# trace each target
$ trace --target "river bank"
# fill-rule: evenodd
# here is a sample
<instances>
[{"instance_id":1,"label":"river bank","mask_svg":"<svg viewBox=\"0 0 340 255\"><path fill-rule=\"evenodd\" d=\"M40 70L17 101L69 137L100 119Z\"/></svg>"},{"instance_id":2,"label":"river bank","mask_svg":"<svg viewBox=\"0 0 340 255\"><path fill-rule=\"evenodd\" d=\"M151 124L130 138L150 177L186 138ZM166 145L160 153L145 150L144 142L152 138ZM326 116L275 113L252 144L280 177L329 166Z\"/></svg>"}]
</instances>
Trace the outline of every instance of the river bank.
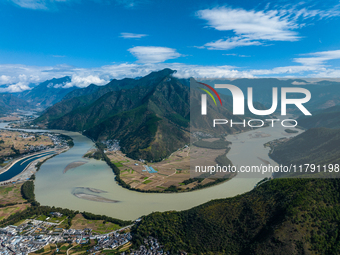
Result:
<instances>
[{"instance_id":1,"label":"river bank","mask_svg":"<svg viewBox=\"0 0 340 255\"><path fill-rule=\"evenodd\" d=\"M40 204L89 212L126 220L136 219L143 215L156 211L185 210L212 200L221 198L232 197L249 191L253 189L259 181L266 177L270 177L272 173L254 175L240 174L228 181L205 189L190 192L176 193L143 193L132 191L125 189L116 183L114 174L105 161L92 159L88 159L88 163L71 169L64 173L66 166L73 162L85 161L83 157L94 145L92 140L76 132L52 130L69 136L74 140L74 145L71 149L48 160L42 165L40 170L36 173L35 186L36 199ZM268 157L269 148L262 146L267 142L285 136L291 136L280 127L276 128L267 127L259 130L254 130L228 137L232 143L228 156L235 166L248 165L258 165L263 164L263 160L270 162L273 165L277 165L273 160ZM76 187L81 187L101 190L107 193L94 194L114 201L119 201L119 203L109 203L87 200L79 198L72 194Z\"/></svg>"}]
</instances>

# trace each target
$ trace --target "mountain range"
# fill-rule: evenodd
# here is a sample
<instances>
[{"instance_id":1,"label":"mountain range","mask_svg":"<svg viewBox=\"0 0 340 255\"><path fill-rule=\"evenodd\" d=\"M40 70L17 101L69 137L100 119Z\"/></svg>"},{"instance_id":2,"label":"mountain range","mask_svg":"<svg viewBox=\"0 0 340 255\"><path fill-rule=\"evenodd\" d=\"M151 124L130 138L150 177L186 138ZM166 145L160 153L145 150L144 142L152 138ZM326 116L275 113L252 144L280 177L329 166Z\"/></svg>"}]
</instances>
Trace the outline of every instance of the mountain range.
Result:
<instances>
[{"instance_id":1,"label":"mountain range","mask_svg":"<svg viewBox=\"0 0 340 255\"><path fill-rule=\"evenodd\" d=\"M174 151L189 143L190 120L192 129L201 130L207 130L212 131L211 126L214 118L233 118L237 121L241 121L242 117L232 116L232 97L224 95L220 95L224 106L216 106L209 100L209 115L201 122L200 106L201 94L200 90L193 89L190 95L189 80L178 79L172 75L176 72L168 68L137 79L112 80L109 84L102 86L91 85L86 88L75 90L66 95L64 99L46 110L44 114L35 121L36 124L45 124L48 128L80 131L96 141L112 139L118 139L123 152L135 159L140 158L155 161L160 160L168 156ZM239 125L232 127L226 125L217 127L216 132L229 134L249 129ZM263 105L255 102L256 108L263 109ZM245 117L255 117L247 111Z\"/></svg>"},{"instance_id":2,"label":"mountain range","mask_svg":"<svg viewBox=\"0 0 340 255\"><path fill-rule=\"evenodd\" d=\"M6 114L18 110L16 109L25 110L29 110L31 107L31 105L27 102L11 94L8 94L0 93L0 115Z\"/></svg>"},{"instance_id":3,"label":"mountain range","mask_svg":"<svg viewBox=\"0 0 340 255\"><path fill-rule=\"evenodd\" d=\"M76 90L65 96L64 100L47 109L41 117L37 119L35 123L47 123L48 128L81 131L86 135L97 141L108 139L119 139L122 150L131 157L152 160L160 160L185 144L189 142L189 88L181 83L176 78L172 77L173 71L168 68L161 71L152 73L140 79L133 79L113 80L105 86L98 86L92 85L84 89Z\"/></svg>"},{"instance_id":4,"label":"mountain range","mask_svg":"<svg viewBox=\"0 0 340 255\"><path fill-rule=\"evenodd\" d=\"M74 87L64 88L67 83L71 82L71 78L68 76L61 78L54 78L50 80L45 81L34 87L30 90L25 91L16 94L16 96L26 101L35 107L44 108L51 106L58 102L62 100L66 94L70 93L70 92L78 89L78 87Z\"/></svg>"},{"instance_id":5,"label":"mountain range","mask_svg":"<svg viewBox=\"0 0 340 255\"><path fill-rule=\"evenodd\" d=\"M314 172L305 173L305 164L313 164L328 167L329 164L335 165L340 163L340 129L320 128L312 128L282 144L276 146L270 154L270 157L280 164L289 166L290 165L303 166L303 174L300 171L288 173L283 173L275 176L288 177L298 177L296 176L313 178L324 177L339 177L339 171L330 173L327 170L326 174L323 167L319 173L317 168Z\"/></svg>"},{"instance_id":6,"label":"mountain range","mask_svg":"<svg viewBox=\"0 0 340 255\"><path fill-rule=\"evenodd\" d=\"M318 127L336 128L340 128L340 105L336 105L336 106L331 107L313 112L312 111L312 116L301 116L297 119L299 127L300 126L309 129L309 128Z\"/></svg>"},{"instance_id":7,"label":"mountain range","mask_svg":"<svg viewBox=\"0 0 340 255\"><path fill-rule=\"evenodd\" d=\"M97 141L111 139L119 139L122 150L130 157L156 161L160 160L179 148L189 143L189 122L190 118L189 109L189 87L181 83L179 79L173 77L174 70L166 69L158 72L154 72L139 79L133 79L113 80L105 86L98 86L92 85L84 89L76 90L65 96L64 100L47 109L41 117L37 119L35 123L47 123L48 128L81 131L86 135Z\"/></svg>"}]
</instances>

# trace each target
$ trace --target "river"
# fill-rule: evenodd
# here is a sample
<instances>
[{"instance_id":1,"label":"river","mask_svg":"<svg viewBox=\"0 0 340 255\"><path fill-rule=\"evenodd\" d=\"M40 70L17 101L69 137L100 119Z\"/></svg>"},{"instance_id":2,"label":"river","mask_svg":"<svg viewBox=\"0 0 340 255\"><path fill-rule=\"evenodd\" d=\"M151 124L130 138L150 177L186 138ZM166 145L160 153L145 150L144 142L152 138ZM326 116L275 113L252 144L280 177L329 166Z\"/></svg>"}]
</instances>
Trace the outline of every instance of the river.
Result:
<instances>
[{"instance_id":1,"label":"river","mask_svg":"<svg viewBox=\"0 0 340 255\"><path fill-rule=\"evenodd\" d=\"M141 193L125 189L118 185L114 179L115 175L105 162L92 159L86 160L82 157L88 150L94 147L94 143L88 138L76 132L62 131L56 131L52 131L67 135L73 138L74 144L73 148L50 159L44 163L36 174L35 187L35 193L36 199L41 205L45 205L65 208L107 215L116 218L126 220L131 220L156 211L179 210L185 210L209 201L213 199L232 197L246 192L252 190L257 183L265 177L271 176L271 174L252 176L252 178L245 174L240 174L231 180L212 187L191 192L166 194L164 193ZM277 165L268 156L268 148L264 148L263 144L269 141L279 138L292 135L284 132L284 128L279 126L275 128L268 127L239 134L228 138L232 143L230 152L228 154L229 159L237 166L254 164L258 165L263 164L263 160L268 161L273 165ZM112 203L84 200L73 195L75 189L91 188L104 191L107 193L100 193L100 196L118 202ZM69 170L64 174L64 170L67 165L76 161L87 161L87 163ZM0 123L0 128L4 127L4 123ZM35 132L38 130L26 130Z\"/></svg>"}]
</instances>

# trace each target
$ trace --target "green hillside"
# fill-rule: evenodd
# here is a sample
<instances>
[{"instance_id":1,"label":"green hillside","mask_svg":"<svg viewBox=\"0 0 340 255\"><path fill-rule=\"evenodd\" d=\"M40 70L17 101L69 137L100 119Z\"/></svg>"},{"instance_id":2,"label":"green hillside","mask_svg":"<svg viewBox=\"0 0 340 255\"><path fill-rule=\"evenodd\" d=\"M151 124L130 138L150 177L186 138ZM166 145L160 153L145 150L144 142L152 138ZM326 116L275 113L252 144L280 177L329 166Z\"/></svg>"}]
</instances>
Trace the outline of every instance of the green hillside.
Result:
<instances>
[{"instance_id":1,"label":"green hillside","mask_svg":"<svg viewBox=\"0 0 340 255\"><path fill-rule=\"evenodd\" d=\"M132 79L114 80L102 87L92 85L86 88L73 91L65 96L64 100L47 109L43 115L37 119L34 123L45 123L50 129L62 129L82 132L96 141L111 139L118 139L123 152L135 159L143 159L157 161L168 156L174 151L189 143L189 124L190 118L194 128L201 130L207 129L211 132L212 118L232 118L241 122L241 117L233 117L231 113L232 105L232 100L230 96L222 95L223 107L211 105L209 115L199 123L195 121L200 114L200 93L198 90L191 95L187 80L183 80L173 77L174 70L165 69L158 72L154 72L139 79ZM248 129L238 125L231 128L226 125L215 129L220 133L233 133ZM190 111L190 101L194 109ZM251 116L248 110L246 117ZM261 109L262 105L256 104Z\"/></svg>"},{"instance_id":2,"label":"green hillside","mask_svg":"<svg viewBox=\"0 0 340 255\"><path fill-rule=\"evenodd\" d=\"M308 129L308 128L319 127L336 128L340 128L340 105L337 105L332 107L317 111L312 113L312 116L302 116L297 119L299 126L301 126Z\"/></svg>"},{"instance_id":3,"label":"green hillside","mask_svg":"<svg viewBox=\"0 0 340 255\"><path fill-rule=\"evenodd\" d=\"M303 254L340 254L339 234L340 220L340 180L336 179L275 179L261 185L252 191L232 198L215 200L189 210L178 212L173 211L161 213L157 212L144 217L139 225L133 230L135 234L134 245L139 245L146 236L152 236L157 238L171 254L179 254L179 251L184 251L190 254L280 254L284 255Z\"/></svg>"},{"instance_id":4,"label":"green hillside","mask_svg":"<svg viewBox=\"0 0 340 255\"><path fill-rule=\"evenodd\" d=\"M119 139L122 150L131 157L152 160L160 160L189 142L189 87L184 85L177 79L172 77L173 71L168 68L158 72L154 72L140 79L133 79L113 80L108 85L101 87L92 86L88 88L71 92L71 95L67 95L64 100L49 108L41 117L37 119L35 123L48 123L48 128L80 131L97 141L109 139Z\"/></svg>"},{"instance_id":5,"label":"green hillside","mask_svg":"<svg viewBox=\"0 0 340 255\"><path fill-rule=\"evenodd\" d=\"M27 110L31 109L31 105L27 102L13 95L9 94L0 93L0 115L9 113L17 110L18 109L23 110Z\"/></svg>"},{"instance_id":6,"label":"green hillside","mask_svg":"<svg viewBox=\"0 0 340 255\"><path fill-rule=\"evenodd\" d=\"M336 164L340 164L340 129L316 128L312 128L286 142L275 147L270 155L275 161L281 164L288 165L314 164L319 165ZM306 177L311 177L311 175L297 172L298 173L284 174L285 177L298 175ZM327 177L338 177L339 173L334 172L331 174L327 172ZM317 171L312 175L321 175L326 176L324 172L318 173Z\"/></svg>"},{"instance_id":7,"label":"green hillside","mask_svg":"<svg viewBox=\"0 0 340 255\"><path fill-rule=\"evenodd\" d=\"M126 78L122 80L113 80L105 86L97 86L92 84L85 88L75 90L65 95L62 101L57 103L51 107L47 109L41 117L36 120L36 123L40 122L44 122L52 120L57 119L79 108L87 106L93 103L107 93L114 91L118 91L122 89L126 89L125 90L133 88L137 86L153 86L162 81L166 76L171 75L174 71L169 69L165 69L158 72L153 72L146 76L138 80L134 79L130 79Z\"/></svg>"}]
</instances>

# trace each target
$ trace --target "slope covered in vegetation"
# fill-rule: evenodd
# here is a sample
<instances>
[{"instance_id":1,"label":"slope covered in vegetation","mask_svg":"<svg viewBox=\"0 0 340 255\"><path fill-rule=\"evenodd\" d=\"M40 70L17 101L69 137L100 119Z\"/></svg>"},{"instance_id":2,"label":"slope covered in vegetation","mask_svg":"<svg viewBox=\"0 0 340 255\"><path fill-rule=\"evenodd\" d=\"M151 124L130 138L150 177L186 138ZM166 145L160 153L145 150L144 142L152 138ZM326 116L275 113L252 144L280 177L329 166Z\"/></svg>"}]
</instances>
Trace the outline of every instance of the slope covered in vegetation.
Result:
<instances>
[{"instance_id":1,"label":"slope covered in vegetation","mask_svg":"<svg viewBox=\"0 0 340 255\"><path fill-rule=\"evenodd\" d=\"M340 217L340 180L336 179L276 179L265 183L248 193L231 198L215 200L189 210L178 212L173 211L161 213L157 212L144 217L139 225L134 229L135 237L135 245L140 244L144 238L151 235L157 238L171 254L177 254L181 251L185 251L191 254L338 254L340 247L339 237Z\"/></svg>"}]
</instances>

